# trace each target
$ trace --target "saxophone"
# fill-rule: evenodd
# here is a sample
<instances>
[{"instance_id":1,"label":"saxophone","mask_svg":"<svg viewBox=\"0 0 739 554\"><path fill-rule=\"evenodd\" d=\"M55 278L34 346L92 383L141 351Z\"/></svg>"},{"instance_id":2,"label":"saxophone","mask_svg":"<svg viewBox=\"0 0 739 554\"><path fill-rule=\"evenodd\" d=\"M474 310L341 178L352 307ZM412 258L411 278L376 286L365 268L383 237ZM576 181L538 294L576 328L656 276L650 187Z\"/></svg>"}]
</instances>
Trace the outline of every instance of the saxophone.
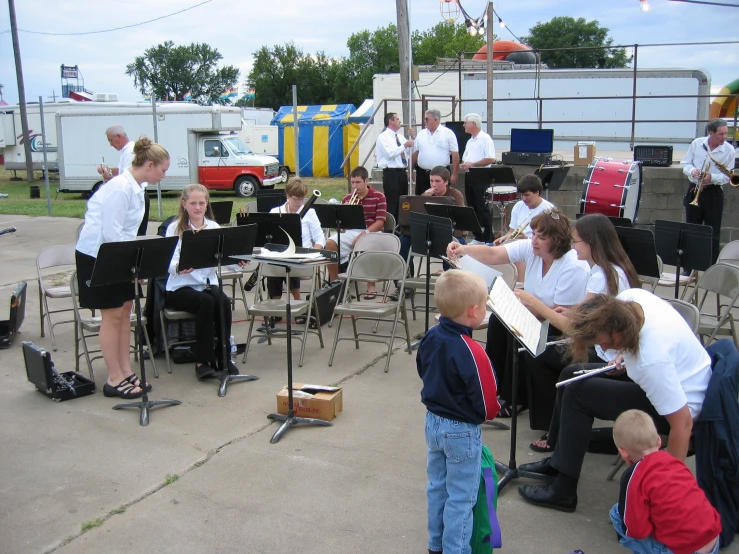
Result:
<instances>
[{"instance_id":1,"label":"saxophone","mask_svg":"<svg viewBox=\"0 0 739 554\"><path fill-rule=\"evenodd\" d=\"M517 239L523 233L525 229L529 224L531 217L528 217L516 228L506 240L500 243L500 245L505 244L509 242Z\"/></svg>"},{"instance_id":2,"label":"saxophone","mask_svg":"<svg viewBox=\"0 0 739 554\"><path fill-rule=\"evenodd\" d=\"M734 187L739 187L739 172L735 169L730 169L725 165L720 162L713 156L709 150L706 150L707 154L710 159L714 164L719 171L728 177L730 181L730 185Z\"/></svg>"}]
</instances>

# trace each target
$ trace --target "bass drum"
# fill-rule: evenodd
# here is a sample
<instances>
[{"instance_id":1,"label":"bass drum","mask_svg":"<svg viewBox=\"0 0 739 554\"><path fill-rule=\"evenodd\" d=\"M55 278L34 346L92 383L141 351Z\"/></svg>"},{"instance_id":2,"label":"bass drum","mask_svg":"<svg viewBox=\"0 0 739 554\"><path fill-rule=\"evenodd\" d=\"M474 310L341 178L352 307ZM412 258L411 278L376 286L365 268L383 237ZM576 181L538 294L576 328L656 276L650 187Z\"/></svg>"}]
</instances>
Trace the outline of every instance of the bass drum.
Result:
<instances>
[{"instance_id":1,"label":"bass drum","mask_svg":"<svg viewBox=\"0 0 739 554\"><path fill-rule=\"evenodd\" d=\"M587 178L583 180L584 187L580 214L593 214L598 213L610 217L617 217L629 219L636 224L642 184L642 171L640 162L624 161L614 161L610 159L596 157L590 166Z\"/></svg>"}]
</instances>

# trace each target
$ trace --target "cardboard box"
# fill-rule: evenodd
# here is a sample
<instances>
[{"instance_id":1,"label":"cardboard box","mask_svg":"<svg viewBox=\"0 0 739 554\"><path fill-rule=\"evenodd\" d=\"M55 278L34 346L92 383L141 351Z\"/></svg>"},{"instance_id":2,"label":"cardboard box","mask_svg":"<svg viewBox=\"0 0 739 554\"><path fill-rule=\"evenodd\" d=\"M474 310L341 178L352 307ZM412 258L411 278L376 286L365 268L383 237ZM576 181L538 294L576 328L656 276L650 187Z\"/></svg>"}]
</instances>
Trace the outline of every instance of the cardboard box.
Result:
<instances>
[{"instance_id":1,"label":"cardboard box","mask_svg":"<svg viewBox=\"0 0 739 554\"><path fill-rule=\"evenodd\" d=\"M595 142L578 142L574 148L574 166L587 166L591 164L596 154L596 146Z\"/></svg>"},{"instance_id":2,"label":"cardboard box","mask_svg":"<svg viewBox=\"0 0 739 554\"><path fill-rule=\"evenodd\" d=\"M295 416L331 421L343 410L342 388L338 387L330 387L298 383L293 383L293 401ZM288 415L288 390L285 386L276 396L278 414Z\"/></svg>"}]
</instances>

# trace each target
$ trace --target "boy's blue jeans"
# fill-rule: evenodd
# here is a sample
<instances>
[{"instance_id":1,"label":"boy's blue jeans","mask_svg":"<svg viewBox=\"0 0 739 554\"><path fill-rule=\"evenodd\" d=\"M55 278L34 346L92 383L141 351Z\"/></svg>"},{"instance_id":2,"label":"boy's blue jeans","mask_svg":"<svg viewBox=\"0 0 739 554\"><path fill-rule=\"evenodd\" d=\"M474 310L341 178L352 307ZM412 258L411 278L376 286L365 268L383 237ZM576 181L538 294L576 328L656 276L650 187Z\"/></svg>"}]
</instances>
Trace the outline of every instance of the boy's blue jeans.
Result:
<instances>
[{"instance_id":1,"label":"boy's blue jeans","mask_svg":"<svg viewBox=\"0 0 739 554\"><path fill-rule=\"evenodd\" d=\"M623 546L632 550L633 554L674 554L668 547L651 536L641 540L632 538L626 536L626 532L625 525L618 510L618 504L615 504L610 511L610 518L620 538L619 542ZM711 554L718 554L719 550L719 542L718 540Z\"/></svg>"},{"instance_id":2,"label":"boy's blue jeans","mask_svg":"<svg viewBox=\"0 0 739 554\"><path fill-rule=\"evenodd\" d=\"M428 452L427 467L428 483L427 487L428 513L429 551L442 551L446 554L471 554L470 542L473 524L473 508L477 499L481 468L481 426L447 419L427 411L425 427L425 435Z\"/></svg>"}]
</instances>

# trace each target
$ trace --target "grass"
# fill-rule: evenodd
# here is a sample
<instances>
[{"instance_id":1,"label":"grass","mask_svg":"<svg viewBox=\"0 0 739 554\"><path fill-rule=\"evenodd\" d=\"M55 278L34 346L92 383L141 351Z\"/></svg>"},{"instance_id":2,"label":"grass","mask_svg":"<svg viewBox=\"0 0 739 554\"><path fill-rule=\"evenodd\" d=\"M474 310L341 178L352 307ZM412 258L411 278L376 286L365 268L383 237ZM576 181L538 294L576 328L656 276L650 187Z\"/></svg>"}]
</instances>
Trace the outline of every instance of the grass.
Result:
<instances>
[{"instance_id":1,"label":"grass","mask_svg":"<svg viewBox=\"0 0 739 554\"><path fill-rule=\"evenodd\" d=\"M44 216L48 215L45 185L41 172L36 172L34 176L37 179L30 183L26 181L10 181L14 174L0 165L0 193L8 194L9 198L0 198L0 214L13 214L33 216ZM51 178L49 183L51 203L51 212L53 216L62 217L82 218L85 212L87 199L85 195L58 193L59 181ZM302 178L310 193L315 189L320 190L323 198L327 200L333 198L341 199L346 193L347 181L343 178ZM152 197L150 220L159 221L177 213L179 202L179 192L162 192L162 218L158 217L156 194ZM211 192L211 200L234 200L234 213L249 200L236 197L233 192ZM31 200L29 188L32 184L40 187L41 198ZM25 176L25 172L18 172L19 176ZM278 185L277 189L284 188L284 185Z\"/></svg>"},{"instance_id":2,"label":"grass","mask_svg":"<svg viewBox=\"0 0 739 554\"><path fill-rule=\"evenodd\" d=\"M126 509L124 506L122 506L111 510L110 514L113 515L119 515L125 513Z\"/></svg>"},{"instance_id":3,"label":"grass","mask_svg":"<svg viewBox=\"0 0 739 554\"><path fill-rule=\"evenodd\" d=\"M96 518L98 519L91 520L82 524L81 529L82 533L85 533L90 530L97 527L101 526L104 522L104 518Z\"/></svg>"},{"instance_id":4,"label":"grass","mask_svg":"<svg viewBox=\"0 0 739 554\"><path fill-rule=\"evenodd\" d=\"M175 474L168 474L165 478L165 485L170 485L177 481L179 478L179 476Z\"/></svg>"}]
</instances>

